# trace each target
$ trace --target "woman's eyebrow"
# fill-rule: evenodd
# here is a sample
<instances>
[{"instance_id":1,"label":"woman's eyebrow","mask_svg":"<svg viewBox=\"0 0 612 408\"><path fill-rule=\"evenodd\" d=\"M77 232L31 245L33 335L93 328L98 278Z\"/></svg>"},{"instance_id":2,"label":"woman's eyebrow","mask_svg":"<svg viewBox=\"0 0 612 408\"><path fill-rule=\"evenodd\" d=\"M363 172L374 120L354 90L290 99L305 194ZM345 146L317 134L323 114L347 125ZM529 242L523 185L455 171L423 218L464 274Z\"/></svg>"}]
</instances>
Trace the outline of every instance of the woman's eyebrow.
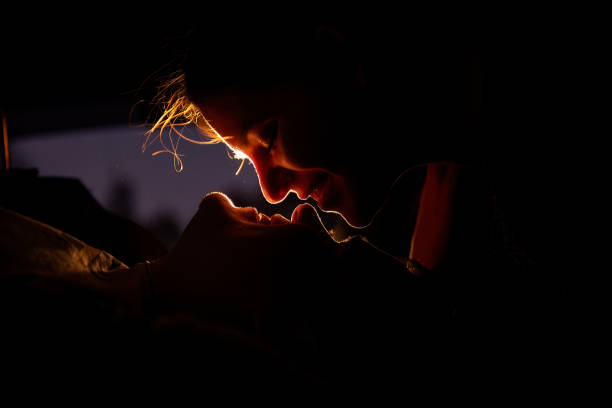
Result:
<instances>
[{"instance_id":1,"label":"woman's eyebrow","mask_svg":"<svg viewBox=\"0 0 612 408\"><path fill-rule=\"evenodd\" d=\"M209 133L216 136L218 138L232 138L237 137L238 144L244 144L248 143L247 135L249 130L257 123L257 120L253 120L248 122L244 121L239 124L238 128L240 133L236 135L235 133L231 134L227 134L221 130L217 129L210 120L203 116L203 123L197 126L206 133Z\"/></svg>"}]
</instances>

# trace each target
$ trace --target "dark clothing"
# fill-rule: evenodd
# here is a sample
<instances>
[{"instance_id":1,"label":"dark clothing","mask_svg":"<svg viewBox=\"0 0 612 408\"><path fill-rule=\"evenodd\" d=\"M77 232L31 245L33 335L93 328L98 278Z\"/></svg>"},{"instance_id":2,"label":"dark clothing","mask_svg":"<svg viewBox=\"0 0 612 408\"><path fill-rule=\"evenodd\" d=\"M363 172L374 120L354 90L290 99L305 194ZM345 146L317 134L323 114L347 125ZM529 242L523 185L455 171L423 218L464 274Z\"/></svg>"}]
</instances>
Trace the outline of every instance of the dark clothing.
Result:
<instances>
[{"instance_id":1,"label":"dark clothing","mask_svg":"<svg viewBox=\"0 0 612 408\"><path fill-rule=\"evenodd\" d=\"M196 371L210 385L264 390L323 391L382 389L395 392L433 384L445 387L474 381L493 386L508 371L529 360L530 337L535 310L524 276L534 272L528 254L509 239L511 233L499 204L505 198L496 194L487 178L475 169L466 169L460 181L457 209L448 256L441 265L417 278L407 269L400 245L389 249L397 258L384 254L362 239L355 238L343 244L337 263L328 267L333 279L313 292L315 308L307 311L309 316L295 316L293 308L279 314L279 330L254 333L189 316L168 314L150 302L143 316L118 315L115 297L37 272L21 275L2 276L3 307L15 345L34 347L41 338L67 359L77 360L81 352L97 354L100 364L140 364L156 372L161 369ZM407 251L412 231L389 232L403 235ZM106 272L122 264L110 262L102 269ZM386 243L383 232L377 230L378 243ZM299 318L303 326L293 324Z\"/></svg>"}]
</instances>

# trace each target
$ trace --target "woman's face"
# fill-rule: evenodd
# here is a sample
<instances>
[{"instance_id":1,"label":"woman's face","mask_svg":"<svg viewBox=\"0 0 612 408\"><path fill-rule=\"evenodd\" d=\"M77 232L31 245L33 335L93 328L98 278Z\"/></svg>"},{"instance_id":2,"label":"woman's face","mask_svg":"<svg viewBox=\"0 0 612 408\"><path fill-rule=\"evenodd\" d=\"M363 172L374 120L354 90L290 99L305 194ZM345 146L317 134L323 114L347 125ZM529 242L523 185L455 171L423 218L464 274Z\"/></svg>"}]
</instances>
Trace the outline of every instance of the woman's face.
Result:
<instances>
[{"instance_id":1,"label":"woman's face","mask_svg":"<svg viewBox=\"0 0 612 408\"><path fill-rule=\"evenodd\" d=\"M262 192L270 203L279 203L293 190L301 200L312 197L323 211L340 213L352 226L363 227L369 223L396 174L389 173L387 168L376 161L380 146L364 143L363 133L371 131L364 123L362 103L358 103L358 95L348 95L345 88L342 92L328 91L314 91L306 86L284 85L257 91L226 91L205 99L199 103L199 108L210 124L222 137L229 137L227 144L248 156L256 168Z\"/></svg>"},{"instance_id":2,"label":"woman's face","mask_svg":"<svg viewBox=\"0 0 612 408\"><path fill-rule=\"evenodd\" d=\"M469 76L463 69L468 66L460 46L459 53L452 52L451 34L456 32L446 27L440 27L440 39L432 35L431 40L415 39L402 27L385 24L381 31L368 29L365 35L355 34L361 31L312 30L312 35L303 36L286 24L280 30L272 23L267 31L259 21L257 25L232 34L226 42L207 41L207 34L195 35L193 50L185 64L186 92L221 136L230 138L227 142L250 158L256 169L263 194L270 203L278 203L292 190L302 199L312 196L322 210L340 213L352 226L363 227L369 223L395 180L406 168L441 160L456 153L447 145L451 139L463 144L456 131L465 107ZM220 39L210 31L211 38Z\"/></svg>"}]
</instances>

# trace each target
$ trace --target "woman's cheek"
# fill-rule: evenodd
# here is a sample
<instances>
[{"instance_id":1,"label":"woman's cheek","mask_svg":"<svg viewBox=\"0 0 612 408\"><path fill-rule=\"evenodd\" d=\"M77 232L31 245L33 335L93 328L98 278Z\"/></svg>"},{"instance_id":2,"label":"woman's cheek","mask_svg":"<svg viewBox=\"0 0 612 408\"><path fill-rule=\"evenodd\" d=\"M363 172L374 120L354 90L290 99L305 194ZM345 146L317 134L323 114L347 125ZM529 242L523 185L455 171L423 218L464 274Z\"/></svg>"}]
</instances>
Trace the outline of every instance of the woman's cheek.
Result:
<instances>
[{"instance_id":1,"label":"woman's cheek","mask_svg":"<svg viewBox=\"0 0 612 408\"><path fill-rule=\"evenodd\" d=\"M297 122L290 123L290 121L286 120L279 123L278 153L288 166L286 167L292 167L306 169L321 167L321 149L324 148L318 139L318 135L315 129L311 129L308 125L302 125Z\"/></svg>"}]
</instances>

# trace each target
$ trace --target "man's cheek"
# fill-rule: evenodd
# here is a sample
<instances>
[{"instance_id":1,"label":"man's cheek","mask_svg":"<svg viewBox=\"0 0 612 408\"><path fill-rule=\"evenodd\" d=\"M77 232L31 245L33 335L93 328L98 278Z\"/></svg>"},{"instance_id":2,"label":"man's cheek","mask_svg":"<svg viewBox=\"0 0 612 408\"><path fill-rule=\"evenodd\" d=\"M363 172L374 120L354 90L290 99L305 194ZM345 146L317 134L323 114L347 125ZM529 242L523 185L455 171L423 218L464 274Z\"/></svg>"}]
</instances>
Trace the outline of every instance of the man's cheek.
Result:
<instances>
[{"instance_id":1,"label":"man's cheek","mask_svg":"<svg viewBox=\"0 0 612 408\"><path fill-rule=\"evenodd\" d=\"M231 209L231 210L235 215L239 221L243 221L255 223L262 221L264 214L258 213L257 209L253 207L239 207Z\"/></svg>"}]
</instances>

